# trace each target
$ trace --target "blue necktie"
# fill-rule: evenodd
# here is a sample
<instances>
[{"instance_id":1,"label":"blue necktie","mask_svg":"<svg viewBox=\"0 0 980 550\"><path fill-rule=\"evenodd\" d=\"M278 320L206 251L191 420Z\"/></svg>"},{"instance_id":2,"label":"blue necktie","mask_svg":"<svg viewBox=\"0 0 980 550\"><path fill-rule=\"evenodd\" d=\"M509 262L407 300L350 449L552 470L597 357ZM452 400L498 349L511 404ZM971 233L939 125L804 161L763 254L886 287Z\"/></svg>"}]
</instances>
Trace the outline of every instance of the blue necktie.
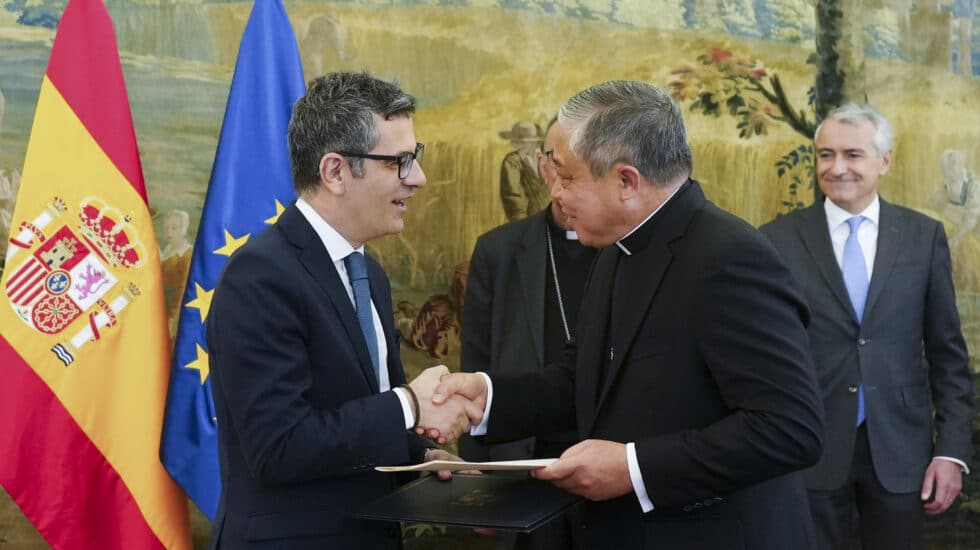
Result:
<instances>
[{"instance_id":1,"label":"blue necktie","mask_svg":"<svg viewBox=\"0 0 980 550\"><path fill-rule=\"evenodd\" d=\"M353 291L355 305L358 321L366 342L377 379L380 384L379 355L377 339L372 316L370 289L365 259L361 253L355 251L345 258L345 264Z\"/></svg>"},{"instance_id":2,"label":"blue necktie","mask_svg":"<svg viewBox=\"0 0 980 550\"><path fill-rule=\"evenodd\" d=\"M843 277L850 300L856 314L856 318L859 324L862 322L863 313L866 301L869 283L865 258L858 239L858 228L866 218L862 216L854 216L847 220L850 232L844 244L842 266ZM865 421L865 408L863 390L863 385L858 386L858 410L856 423L859 427Z\"/></svg>"}]
</instances>

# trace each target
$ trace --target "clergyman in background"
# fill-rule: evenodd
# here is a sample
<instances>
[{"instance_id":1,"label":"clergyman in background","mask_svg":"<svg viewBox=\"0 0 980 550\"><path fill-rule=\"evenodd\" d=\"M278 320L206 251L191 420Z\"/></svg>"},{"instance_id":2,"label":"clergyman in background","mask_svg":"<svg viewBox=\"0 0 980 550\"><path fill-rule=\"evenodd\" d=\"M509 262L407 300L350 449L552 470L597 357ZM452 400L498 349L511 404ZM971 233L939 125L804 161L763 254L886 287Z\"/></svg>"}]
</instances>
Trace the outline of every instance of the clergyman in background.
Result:
<instances>
[{"instance_id":1,"label":"clergyman in background","mask_svg":"<svg viewBox=\"0 0 980 550\"><path fill-rule=\"evenodd\" d=\"M478 238L472 255L463 312L461 363L463 372L483 371L492 375L540 370L556 364L567 342L574 337L584 285L597 249L583 245L570 227L558 201L554 200L544 209L525 219L512 222L491 230ZM477 461L557 457L578 440L574 429L539 434L535 437L507 443L485 444L466 434L459 442L460 455L466 460ZM572 547L574 528L568 515L527 535L517 534L514 548L543 550ZM554 198L561 188L550 162L557 133L554 120L547 126L543 152L539 153L538 166Z\"/></svg>"}]
</instances>

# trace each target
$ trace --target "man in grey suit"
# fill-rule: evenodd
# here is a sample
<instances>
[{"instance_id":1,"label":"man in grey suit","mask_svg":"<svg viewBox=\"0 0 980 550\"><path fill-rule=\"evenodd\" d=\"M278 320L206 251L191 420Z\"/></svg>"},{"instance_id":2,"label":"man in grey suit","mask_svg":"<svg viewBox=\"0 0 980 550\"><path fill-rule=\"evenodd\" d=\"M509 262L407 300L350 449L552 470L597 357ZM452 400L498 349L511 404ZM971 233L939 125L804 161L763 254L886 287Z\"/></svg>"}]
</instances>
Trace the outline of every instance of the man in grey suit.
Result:
<instances>
[{"instance_id":1,"label":"man in grey suit","mask_svg":"<svg viewBox=\"0 0 980 550\"><path fill-rule=\"evenodd\" d=\"M573 338L586 277L597 250L580 243L576 233L570 229L558 201L528 218L508 223L481 235L477 240L471 260L463 311L461 362L462 370L469 372L515 373L542 369L557 362L567 341ZM557 457L579 439L573 430L564 430L507 443L484 444L465 434L459 441L460 456L475 461ZM572 543L569 521L555 521L529 535L517 534L515 548L568 548ZM554 150L554 119L547 128L543 151L539 153L538 167L553 194L560 186L547 156Z\"/></svg>"},{"instance_id":2,"label":"man in grey suit","mask_svg":"<svg viewBox=\"0 0 980 550\"><path fill-rule=\"evenodd\" d=\"M761 228L784 257L813 312L808 330L826 410L825 448L820 462L807 472L807 485L821 549L834 550L855 547L852 519L856 509L860 522L860 548L873 549L923 548L924 514L944 513L959 494L971 449L972 378L955 302L949 250L943 226L933 219L883 201L877 194L878 179L888 172L892 157L892 133L888 122L870 106L848 104L830 113L815 132L818 182L827 200L775 220Z\"/></svg>"}]
</instances>

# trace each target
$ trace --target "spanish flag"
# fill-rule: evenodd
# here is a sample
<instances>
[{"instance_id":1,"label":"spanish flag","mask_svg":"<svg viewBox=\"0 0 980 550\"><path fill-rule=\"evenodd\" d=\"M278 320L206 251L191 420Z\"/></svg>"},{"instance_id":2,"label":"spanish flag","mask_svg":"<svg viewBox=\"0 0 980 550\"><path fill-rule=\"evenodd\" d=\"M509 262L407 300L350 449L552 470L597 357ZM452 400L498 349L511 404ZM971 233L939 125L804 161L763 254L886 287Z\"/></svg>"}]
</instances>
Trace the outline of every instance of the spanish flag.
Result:
<instances>
[{"instance_id":1,"label":"spanish flag","mask_svg":"<svg viewBox=\"0 0 980 550\"><path fill-rule=\"evenodd\" d=\"M1 287L0 325L0 482L54 549L142 549L191 547L185 498L166 472L158 457L170 359L159 260L130 111L111 21L101 0L69 0L61 19L40 93L16 203Z\"/></svg>"}]
</instances>

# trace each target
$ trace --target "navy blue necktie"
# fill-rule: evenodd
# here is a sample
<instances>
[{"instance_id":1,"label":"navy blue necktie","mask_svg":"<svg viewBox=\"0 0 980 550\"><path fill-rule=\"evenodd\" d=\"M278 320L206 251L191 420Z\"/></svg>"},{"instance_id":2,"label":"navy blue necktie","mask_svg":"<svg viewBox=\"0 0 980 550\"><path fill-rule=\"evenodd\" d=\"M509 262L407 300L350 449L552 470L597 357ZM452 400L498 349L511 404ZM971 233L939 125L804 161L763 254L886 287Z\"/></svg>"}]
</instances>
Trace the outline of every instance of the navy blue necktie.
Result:
<instances>
[{"instance_id":1,"label":"navy blue necktie","mask_svg":"<svg viewBox=\"0 0 980 550\"><path fill-rule=\"evenodd\" d=\"M854 216L847 220L850 232L844 245L842 264L842 271L846 288L859 325L862 321L869 284L869 280L865 258L858 239L858 230L861 224L866 218L862 216ZM859 427L865 421L865 409L863 389L863 385L858 386L858 410L856 422Z\"/></svg>"},{"instance_id":2,"label":"navy blue necktie","mask_svg":"<svg viewBox=\"0 0 980 550\"><path fill-rule=\"evenodd\" d=\"M379 357L378 344L372 316L370 289L365 259L361 253L355 251L345 258L345 263L353 292L356 311L359 324L367 344L375 374L380 384Z\"/></svg>"}]
</instances>

